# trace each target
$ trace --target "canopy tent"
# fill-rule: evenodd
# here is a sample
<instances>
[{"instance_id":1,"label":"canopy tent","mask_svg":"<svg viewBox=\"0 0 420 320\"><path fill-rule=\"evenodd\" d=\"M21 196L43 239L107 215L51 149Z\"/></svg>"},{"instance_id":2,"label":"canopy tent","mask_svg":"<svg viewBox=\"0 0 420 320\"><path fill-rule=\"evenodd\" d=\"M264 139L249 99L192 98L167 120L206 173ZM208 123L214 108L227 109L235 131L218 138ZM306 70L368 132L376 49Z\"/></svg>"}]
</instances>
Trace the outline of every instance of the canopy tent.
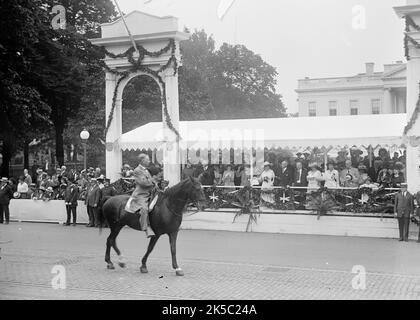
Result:
<instances>
[{"instance_id":1,"label":"canopy tent","mask_svg":"<svg viewBox=\"0 0 420 320\"><path fill-rule=\"evenodd\" d=\"M403 147L403 131L407 121L406 114L385 114L379 115L341 116L331 117L310 117L220 120L200 121L181 121L179 130L181 137L180 148L194 150L205 149L209 150L222 149L246 149L283 148L295 151L315 147L326 149L349 147L355 146L360 147ZM161 150L165 142L165 137L162 122L152 122L123 134L117 143L122 150L129 150L154 149Z\"/></svg>"}]
</instances>

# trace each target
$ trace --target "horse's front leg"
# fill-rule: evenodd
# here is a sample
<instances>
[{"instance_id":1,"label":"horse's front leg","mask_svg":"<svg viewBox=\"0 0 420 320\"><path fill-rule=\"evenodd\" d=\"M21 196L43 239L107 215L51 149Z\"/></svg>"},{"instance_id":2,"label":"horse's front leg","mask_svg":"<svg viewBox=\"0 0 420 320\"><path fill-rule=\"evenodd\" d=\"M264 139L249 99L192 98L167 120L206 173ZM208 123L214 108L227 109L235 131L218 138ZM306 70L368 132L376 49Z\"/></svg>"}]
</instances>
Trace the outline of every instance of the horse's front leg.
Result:
<instances>
[{"instance_id":1,"label":"horse's front leg","mask_svg":"<svg viewBox=\"0 0 420 320\"><path fill-rule=\"evenodd\" d=\"M184 276L184 273L182 269L178 267L176 256L176 243L178 232L179 231L177 231L170 234L169 235L170 246L172 259L172 265L176 272L176 275L179 276Z\"/></svg>"},{"instance_id":2,"label":"horse's front leg","mask_svg":"<svg viewBox=\"0 0 420 320\"><path fill-rule=\"evenodd\" d=\"M149 243L148 248L146 253L142 259L142 264L140 268L141 273L148 273L148 270L146 265L148 256L149 256L158 240L160 236L158 235L156 235L151 237Z\"/></svg>"}]
</instances>

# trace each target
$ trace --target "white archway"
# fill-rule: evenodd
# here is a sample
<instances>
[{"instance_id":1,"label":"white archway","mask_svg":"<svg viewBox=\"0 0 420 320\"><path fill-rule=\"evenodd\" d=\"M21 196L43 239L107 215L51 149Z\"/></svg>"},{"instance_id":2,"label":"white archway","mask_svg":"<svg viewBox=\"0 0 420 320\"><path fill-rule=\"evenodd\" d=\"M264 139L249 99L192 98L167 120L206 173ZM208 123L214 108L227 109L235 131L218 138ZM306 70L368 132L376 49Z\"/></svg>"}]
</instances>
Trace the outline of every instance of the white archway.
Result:
<instances>
[{"instance_id":1,"label":"white archway","mask_svg":"<svg viewBox=\"0 0 420 320\"><path fill-rule=\"evenodd\" d=\"M122 95L125 87L132 78L145 75L149 76L157 82L161 92L164 92L162 104L162 129L164 130L167 143L164 149L164 173L165 179L169 180L171 185L176 184L180 179L179 139L176 133L179 127L179 111L178 78L177 67L181 65L181 56L179 50L179 42L188 39L189 35L178 31L178 20L174 17L158 17L137 11L135 11L125 16L127 25L137 46L141 46L146 54L139 58L140 54L131 51L129 56L122 54L132 49L132 42L127 34L122 18L110 23L101 25L102 38L90 40L93 44L104 47L110 54L104 61L107 67L106 78L106 117L107 121L106 140L106 175L113 181L119 179L122 165L122 152L119 144L119 140L122 134ZM137 70L133 71L133 61L141 60L141 67L146 70Z\"/></svg>"}]
</instances>

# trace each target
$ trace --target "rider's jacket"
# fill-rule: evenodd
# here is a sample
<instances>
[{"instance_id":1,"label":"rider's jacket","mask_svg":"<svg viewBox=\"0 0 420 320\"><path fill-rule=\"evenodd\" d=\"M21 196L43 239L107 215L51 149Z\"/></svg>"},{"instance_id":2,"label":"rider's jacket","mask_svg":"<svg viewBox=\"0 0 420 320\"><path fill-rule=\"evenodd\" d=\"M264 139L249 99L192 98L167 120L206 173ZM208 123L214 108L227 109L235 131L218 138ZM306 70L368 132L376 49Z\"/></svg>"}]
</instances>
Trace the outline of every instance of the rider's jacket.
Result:
<instances>
[{"instance_id":1,"label":"rider's jacket","mask_svg":"<svg viewBox=\"0 0 420 320\"><path fill-rule=\"evenodd\" d=\"M152 177L147 169L140 165L134 170L133 176L135 181L136 188L128 201L125 209L128 211L133 213L141 209L148 210L148 204L149 200L154 184Z\"/></svg>"}]
</instances>

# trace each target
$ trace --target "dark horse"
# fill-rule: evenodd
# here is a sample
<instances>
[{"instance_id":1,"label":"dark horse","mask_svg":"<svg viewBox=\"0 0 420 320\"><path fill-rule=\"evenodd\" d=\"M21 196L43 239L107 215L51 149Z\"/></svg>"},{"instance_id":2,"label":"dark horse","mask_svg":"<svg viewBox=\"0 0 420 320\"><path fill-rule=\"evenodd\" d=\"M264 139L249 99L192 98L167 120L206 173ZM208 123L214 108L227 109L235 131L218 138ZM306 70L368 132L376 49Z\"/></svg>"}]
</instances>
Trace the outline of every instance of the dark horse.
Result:
<instances>
[{"instance_id":1,"label":"dark horse","mask_svg":"<svg viewBox=\"0 0 420 320\"><path fill-rule=\"evenodd\" d=\"M150 223L151 227L155 233L150 239L147 251L142 260L142 264L140 268L141 273L148 273L146 265L147 259L161 235L168 233L172 258L172 266L176 271L176 275L180 276L184 275L182 269L178 266L176 258L176 242L177 236L183 217L183 212L189 202L196 202L200 209L204 208L205 197L200 182L194 178L189 178L168 189L160 195L157 203L149 215ZM116 239L122 228L126 225L136 230L140 230L139 215L127 212L124 209L129 197L128 195L120 195L109 198L104 204L102 212L110 227L110 234L107 239L105 259L108 269L115 269L110 257L110 253L111 245L119 257L119 266L124 268L125 264L120 251L117 246Z\"/></svg>"}]
</instances>

